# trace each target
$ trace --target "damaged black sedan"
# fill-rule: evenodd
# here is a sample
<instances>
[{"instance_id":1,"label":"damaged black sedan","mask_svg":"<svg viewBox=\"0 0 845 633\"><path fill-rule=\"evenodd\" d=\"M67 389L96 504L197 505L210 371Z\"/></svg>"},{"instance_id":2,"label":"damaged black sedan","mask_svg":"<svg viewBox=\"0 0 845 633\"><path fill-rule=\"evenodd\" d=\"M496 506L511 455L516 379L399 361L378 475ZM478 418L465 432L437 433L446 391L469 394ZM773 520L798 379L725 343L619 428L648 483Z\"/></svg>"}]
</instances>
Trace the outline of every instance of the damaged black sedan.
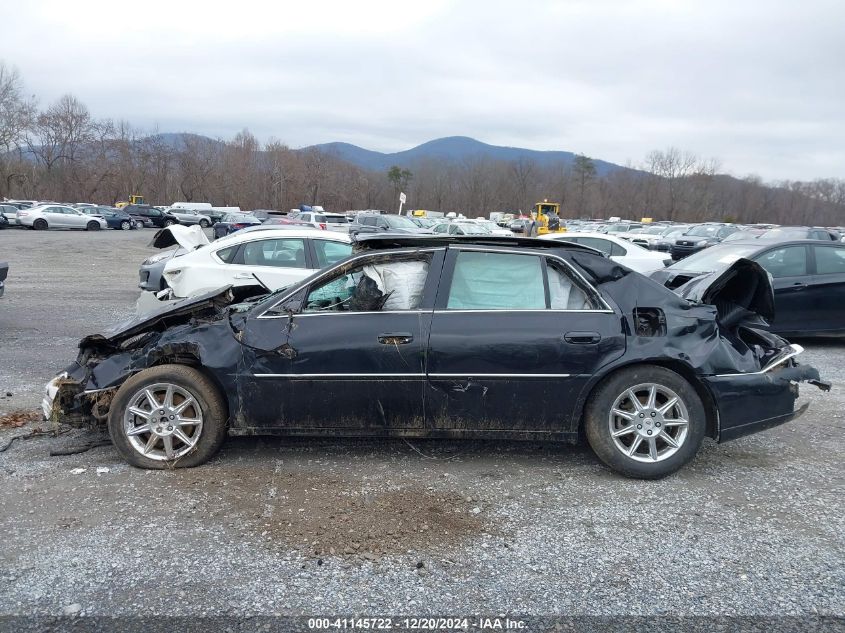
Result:
<instances>
[{"instance_id":1,"label":"damaged black sedan","mask_svg":"<svg viewBox=\"0 0 845 633\"><path fill-rule=\"evenodd\" d=\"M796 408L799 381L825 386L815 369L795 362L801 348L759 328L774 305L769 277L758 264L741 259L726 270L697 280L680 295L586 247L562 242L503 237L465 238L384 235L363 238L349 258L293 286L259 298L235 303L229 288L178 302L105 334L83 338L78 359L47 386L44 410L48 417L107 425L115 445L130 464L148 468L197 466L213 456L227 435L381 436L427 438L499 438L577 441L582 431L599 458L618 473L639 478L660 478L679 469L695 455L705 436L722 442L793 420L807 407Z\"/></svg>"}]
</instances>

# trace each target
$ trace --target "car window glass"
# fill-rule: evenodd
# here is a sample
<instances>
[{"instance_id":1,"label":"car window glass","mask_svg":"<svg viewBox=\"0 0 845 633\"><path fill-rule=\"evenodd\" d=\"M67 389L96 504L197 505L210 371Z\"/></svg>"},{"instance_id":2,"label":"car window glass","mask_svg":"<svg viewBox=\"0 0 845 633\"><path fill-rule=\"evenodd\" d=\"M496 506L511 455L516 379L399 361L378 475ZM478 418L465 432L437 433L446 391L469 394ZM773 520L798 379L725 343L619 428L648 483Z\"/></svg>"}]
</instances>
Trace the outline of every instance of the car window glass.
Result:
<instances>
[{"instance_id":1,"label":"car window glass","mask_svg":"<svg viewBox=\"0 0 845 633\"><path fill-rule=\"evenodd\" d=\"M418 309L421 304L426 279L430 263L430 257L387 261L371 261L322 282L311 289L305 302L304 312L361 312L407 310Z\"/></svg>"},{"instance_id":2,"label":"car window glass","mask_svg":"<svg viewBox=\"0 0 845 633\"><path fill-rule=\"evenodd\" d=\"M501 310L544 309L546 304L541 262L539 256L518 254L463 251L458 253L447 303L447 309L480 309Z\"/></svg>"},{"instance_id":3,"label":"car window glass","mask_svg":"<svg viewBox=\"0 0 845 633\"><path fill-rule=\"evenodd\" d=\"M304 239L283 239L261 240L245 244L243 248L242 260L244 265L265 266L289 268L306 268Z\"/></svg>"},{"instance_id":4,"label":"car window glass","mask_svg":"<svg viewBox=\"0 0 845 633\"><path fill-rule=\"evenodd\" d=\"M352 252L352 248L351 244L326 240L312 240L317 260L318 267L323 268L334 264L349 256Z\"/></svg>"},{"instance_id":5,"label":"car window glass","mask_svg":"<svg viewBox=\"0 0 845 633\"><path fill-rule=\"evenodd\" d=\"M448 231L450 235L457 235L462 234L459 227L453 224L449 226L449 231Z\"/></svg>"},{"instance_id":6,"label":"car window glass","mask_svg":"<svg viewBox=\"0 0 845 633\"><path fill-rule=\"evenodd\" d=\"M599 238L587 237L580 238L580 243L598 250L608 255L612 253L611 243L607 240Z\"/></svg>"},{"instance_id":7,"label":"car window glass","mask_svg":"<svg viewBox=\"0 0 845 633\"><path fill-rule=\"evenodd\" d=\"M804 246L790 246L769 251L755 258L756 261L775 278L807 275L806 250Z\"/></svg>"},{"instance_id":8,"label":"car window glass","mask_svg":"<svg viewBox=\"0 0 845 633\"><path fill-rule=\"evenodd\" d=\"M824 274L845 273L845 249L841 248L827 247L813 247L815 252L816 266L816 270L817 274Z\"/></svg>"},{"instance_id":9,"label":"car window glass","mask_svg":"<svg viewBox=\"0 0 845 633\"><path fill-rule=\"evenodd\" d=\"M238 245L225 248L219 250L215 253L219 259L228 264L231 264L234 260L236 253L237 253Z\"/></svg>"},{"instance_id":10,"label":"car window glass","mask_svg":"<svg viewBox=\"0 0 845 633\"><path fill-rule=\"evenodd\" d=\"M627 250L620 245L612 242L611 241L610 246L611 251L609 255L616 256L623 256L627 255Z\"/></svg>"},{"instance_id":11,"label":"car window glass","mask_svg":"<svg viewBox=\"0 0 845 633\"><path fill-rule=\"evenodd\" d=\"M550 308L558 310L586 310L595 308L593 302L589 300L587 295L581 288L576 285L560 263L553 260L547 260L547 271L549 288Z\"/></svg>"}]
</instances>

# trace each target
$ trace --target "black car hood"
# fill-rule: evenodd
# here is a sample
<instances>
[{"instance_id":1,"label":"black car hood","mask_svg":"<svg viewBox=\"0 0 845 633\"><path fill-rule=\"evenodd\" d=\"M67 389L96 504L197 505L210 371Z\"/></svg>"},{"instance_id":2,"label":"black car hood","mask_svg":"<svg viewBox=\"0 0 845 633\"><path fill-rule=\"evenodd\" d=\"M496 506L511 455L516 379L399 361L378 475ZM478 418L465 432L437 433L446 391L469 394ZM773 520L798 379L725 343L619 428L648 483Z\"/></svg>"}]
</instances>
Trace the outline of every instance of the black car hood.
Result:
<instances>
[{"instance_id":1,"label":"black car hood","mask_svg":"<svg viewBox=\"0 0 845 633\"><path fill-rule=\"evenodd\" d=\"M741 324L746 325L769 325L774 319L775 313L773 288L770 275L757 263L741 257L727 268L697 277L674 289L675 293L689 301L712 305L717 308L717 321L726 328L731 328Z\"/></svg>"},{"instance_id":2,"label":"black car hood","mask_svg":"<svg viewBox=\"0 0 845 633\"><path fill-rule=\"evenodd\" d=\"M79 347L83 348L101 343L113 343L151 329L162 323L166 328L175 321L184 321L186 317L205 311L219 311L233 302L233 296L230 290L232 286L226 286L197 296L183 299L172 303L167 303L151 311L121 323L102 334L96 334L87 336L80 341Z\"/></svg>"}]
</instances>

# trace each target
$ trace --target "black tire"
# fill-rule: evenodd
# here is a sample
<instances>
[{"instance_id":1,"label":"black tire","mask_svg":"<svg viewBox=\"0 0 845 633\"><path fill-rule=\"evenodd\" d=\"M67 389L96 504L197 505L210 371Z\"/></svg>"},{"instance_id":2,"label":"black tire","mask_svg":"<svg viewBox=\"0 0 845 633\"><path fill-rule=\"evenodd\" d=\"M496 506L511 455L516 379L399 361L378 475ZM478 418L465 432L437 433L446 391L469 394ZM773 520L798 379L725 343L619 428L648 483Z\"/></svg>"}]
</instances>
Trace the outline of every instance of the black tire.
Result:
<instances>
[{"instance_id":1,"label":"black tire","mask_svg":"<svg viewBox=\"0 0 845 633\"><path fill-rule=\"evenodd\" d=\"M110 406L108 421L109 432L114 445L128 463L136 467L149 469L188 468L203 464L216 454L226 436L228 416L224 400L216 386L201 372L189 366L171 364L153 367L142 371L128 379L117 392ZM133 447L125 431L123 422L125 410L139 390L159 383L170 383L189 392L197 402L203 417L202 429L199 438L191 451L175 460L157 460L146 457Z\"/></svg>"},{"instance_id":2,"label":"black tire","mask_svg":"<svg viewBox=\"0 0 845 633\"><path fill-rule=\"evenodd\" d=\"M47 221L41 218L39 218L34 221L32 228L35 230L48 230L48 225Z\"/></svg>"},{"instance_id":3,"label":"black tire","mask_svg":"<svg viewBox=\"0 0 845 633\"><path fill-rule=\"evenodd\" d=\"M135 228L139 230L145 228L145 226L143 222L139 220L135 222Z\"/></svg>"},{"instance_id":4,"label":"black tire","mask_svg":"<svg viewBox=\"0 0 845 633\"><path fill-rule=\"evenodd\" d=\"M128 220L123 220L120 225L121 230L131 230L133 226L131 222Z\"/></svg>"},{"instance_id":5,"label":"black tire","mask_svg":"<svg viewBox=\"0 0 845 633\"><path fill-rule=\"evenodd\" d=\"M96 231L100 230L101 227L99 223L95 221L90 221L86 226L86 230L91 231Z\"/></svg>"},{"instance_id":6,"label":"black tire","mask_svg":"<svg viewBox=\"0 0 845 633\"><path fill-rule=\"evenodd\" d=\"M705 435L706 427L706 413L701 400L693 386L680 375L666 368L652 365L640 365L615 372L603 380L592 392L585 407L584 418L584 428L589 444L600 460L614 471L627 477L642 479L659 479L677 471L695 456ZM611 410L618 397L622 397L628 389L650 384L667 389L677 395L687 412L686 434L678 449L657 461L640 461L623 453L615 442L628 443L628 439L615 440L611 435ZM630 437L631 446L640 433L636 424L641 416L638 412L635 420L631 422L632 431L624 437ZM668 452L672 448L660 438L661 431L653 428L653 445L658 442ZM639 450L648 450L648 443L652 438L640 437ZM649 426L654 425L648 414L642 421ZM663 431L669 431L669 425L664 422ZM648 457L637 453L642 460ZM681 433L679 428L670 433Z\"/></svg>"},{"instance_id":7,"label":"black tire","mask_svg":"<svg viewBox=\"0 0 845 633\"><path fill-rule=\"evenodd\" d=\"M208 221L204 219L202 219L201 221L200 219L199 225L204 229L209 227L210 225Z\"/></svg>"},{"instance_id":8,"label":"black tire","mask_svg":"<svg viewBox=\"0 0 845 633\"><path fill-rule=\"evenodd\" d=\"M168 219L164 221L164 227L168 227L173 225L177 223L177 222L171 219Z\"/></svg>"}]
</instances>

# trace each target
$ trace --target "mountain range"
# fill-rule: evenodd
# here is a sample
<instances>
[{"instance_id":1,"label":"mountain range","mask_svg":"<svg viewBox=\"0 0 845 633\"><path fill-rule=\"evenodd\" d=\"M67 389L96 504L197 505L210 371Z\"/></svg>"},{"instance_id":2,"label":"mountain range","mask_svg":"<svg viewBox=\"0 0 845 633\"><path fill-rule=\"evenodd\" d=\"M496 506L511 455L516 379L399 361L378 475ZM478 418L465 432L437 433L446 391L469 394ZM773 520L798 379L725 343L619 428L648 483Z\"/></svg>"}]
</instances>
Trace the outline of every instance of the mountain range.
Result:
<instances>
[{"instance_id":1,"label":"mountain range","mask_svg":"<svg viewBox=\"0 0 845 633\"><path fill-rule=\"evenodd\" d=\"M432 140L407 150L391 153L384 153L366 149L349 143L335 142L313 145L302 149L316 149L368 170L383 171L394 165L402 167L411 167L423 160L438 160L448 162L459 162L476 158L483 158L502 161L531 160L540 166L555 165L570 165L576 157L575 153L567 151L541 151L522 148L492 145L464 136L453 136ZM603 176L611 172L628 168L609 162L593 159L598 176Z\"/></svg>"}]
</instances>

